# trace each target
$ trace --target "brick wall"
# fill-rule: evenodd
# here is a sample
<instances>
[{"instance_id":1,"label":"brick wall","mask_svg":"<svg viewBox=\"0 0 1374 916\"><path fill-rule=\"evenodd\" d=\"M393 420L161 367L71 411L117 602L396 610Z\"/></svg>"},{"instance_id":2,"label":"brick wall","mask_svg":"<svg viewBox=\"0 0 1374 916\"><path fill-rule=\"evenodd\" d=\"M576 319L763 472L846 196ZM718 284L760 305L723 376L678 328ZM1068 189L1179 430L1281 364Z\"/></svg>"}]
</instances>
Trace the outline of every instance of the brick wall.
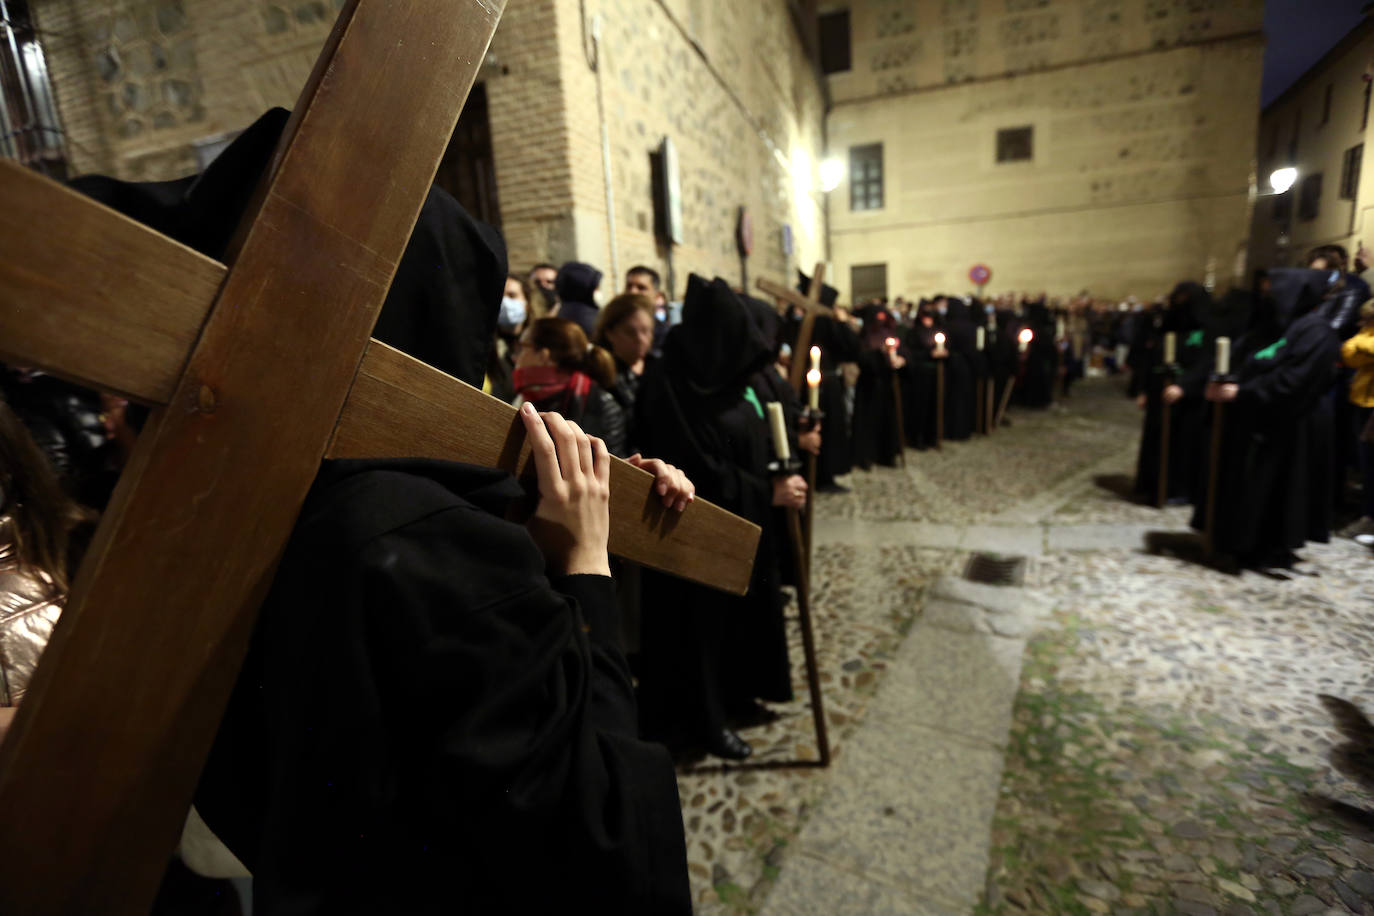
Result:
<instances>
[{"instance_id":1,"label":"brick wall","mask_svg":"<svg viewBox=\"0 0 1374 916\"><path fill-rule=\"evenodd\" d=\"M617 266L622 271L635 262L666 268L665 251L654 241L649 152L668 134L679 148L686 239L674 255L680 288L690 270L739 278L740 264L732 243L738 206L750 207L757 241L749 272L783 278L792 264L811 264L825 253L821 198L809 186L822 149L823 89L810 68L788 12L788 0L725 4L678 0L510 0L482 77L488 94L500 209L513 267L582 257L610 272L612 264L596 74L588 64L583 15L603 18L599 74L610 147ZM241 129L271 105L292 106L343 0L251 0L35 0L74 169L148 181L176 177L196 170L196 145ZM793 226L796 255L782 255L782 225Z\"/></svg>"}]
</instances>

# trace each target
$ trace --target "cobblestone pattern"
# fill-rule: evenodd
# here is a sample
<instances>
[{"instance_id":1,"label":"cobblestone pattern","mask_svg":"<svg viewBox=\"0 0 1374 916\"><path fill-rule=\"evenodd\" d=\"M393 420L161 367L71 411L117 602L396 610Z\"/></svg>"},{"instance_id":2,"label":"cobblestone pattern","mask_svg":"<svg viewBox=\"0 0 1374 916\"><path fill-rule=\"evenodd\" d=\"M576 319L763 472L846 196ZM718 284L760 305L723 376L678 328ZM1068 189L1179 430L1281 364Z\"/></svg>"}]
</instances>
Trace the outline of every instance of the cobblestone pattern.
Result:
<instances>
[{"instance_id":1,"label":"cobblestone pattern","mask_svg":"<svg viewBox=\"0 0 1374 916\"><path fill-rule=\"evenodd\" d=\"M812 607L829 732L835 761L843 757L846 743L865 716L878 684L920 608L924 590L939 574L953 572L959 561L953 551L896 546L867 551L842 545L817 548ZM827 771L808 767L769 770L736 765L721 769L711 760L679 774L679 789L683 805L692 893L698 913L752 913L762 905L806 816L825 789ZM796 701L775 707L782 715L775 723L741 732L755 747L754 761L773 765L787 760L815 761L817 753L806 684L800 633L793 604L789 629Z\"/></svg>"}]
</instances>

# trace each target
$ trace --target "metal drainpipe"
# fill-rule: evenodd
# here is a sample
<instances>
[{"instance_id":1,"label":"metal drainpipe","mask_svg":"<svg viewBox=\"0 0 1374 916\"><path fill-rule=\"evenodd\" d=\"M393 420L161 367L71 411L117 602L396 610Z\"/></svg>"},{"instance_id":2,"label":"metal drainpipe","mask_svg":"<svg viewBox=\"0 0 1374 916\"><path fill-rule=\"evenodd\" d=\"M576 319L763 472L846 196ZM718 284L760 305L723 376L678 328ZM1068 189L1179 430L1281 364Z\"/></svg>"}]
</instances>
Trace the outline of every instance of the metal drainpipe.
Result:
<instances>
[{"instance_id":1,"label":"metal drainpipe","mask_svg":"<svg viewBox=\"0 0 1374 916\"><path fill-rule=\"evenodd\" d=\"M612 175L611 153L608 126L605 111L602 75L600 64L600 46L602 19L599 13L593 17L591 25L591 35L593 47L593 57L592 68L596 76L598 114L600 126L604 181L606 201L612 288L616 288L619 282L618 251L615 212L615 198Z\"/></svg>"}]
</instances>

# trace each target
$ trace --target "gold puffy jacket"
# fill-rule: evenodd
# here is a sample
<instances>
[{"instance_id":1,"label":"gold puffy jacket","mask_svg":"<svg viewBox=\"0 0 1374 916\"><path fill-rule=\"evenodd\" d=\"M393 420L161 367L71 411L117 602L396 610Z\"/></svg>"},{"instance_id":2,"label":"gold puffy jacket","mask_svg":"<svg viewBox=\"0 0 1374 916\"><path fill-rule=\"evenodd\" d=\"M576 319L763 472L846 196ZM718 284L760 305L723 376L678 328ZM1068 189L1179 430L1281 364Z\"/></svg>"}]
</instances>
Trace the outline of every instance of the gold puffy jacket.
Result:
<instances>
[{"instance_id":1,"label":"gold puffy jacket","mask_svg":"<svg viewBox=\"0 0 1374 916\"><path fill-rule=\"evenodd\" d=\"M14 706L20 702L61 612L64 597L46 575L20 568L14 547L12 517L0 515L0 706Z\"/></svg>"}]
</instances>

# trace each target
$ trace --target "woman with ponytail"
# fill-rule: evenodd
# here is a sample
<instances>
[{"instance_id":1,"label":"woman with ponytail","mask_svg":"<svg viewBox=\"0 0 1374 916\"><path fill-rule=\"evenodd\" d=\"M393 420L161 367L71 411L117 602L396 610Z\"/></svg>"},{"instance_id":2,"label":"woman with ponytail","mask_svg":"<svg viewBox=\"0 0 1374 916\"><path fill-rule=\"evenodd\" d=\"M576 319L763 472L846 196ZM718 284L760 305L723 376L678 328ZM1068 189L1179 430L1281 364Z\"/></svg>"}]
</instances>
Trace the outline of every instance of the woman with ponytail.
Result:
<instances>
[{"instance_id":1,"label":"woman with ponytail","mask_svg":"<svg viewBox=\"0 0 1374 916\"><path fill-rule=\"evenodd\" d=\"M624 412L611 393L616 381L615 360L607 350L591 344L581 326L565 318L547 317L532 322L522 335L515 351L513 382L521 399L533 403L540 412L555 412L576 423L587 434L604 440L611 455L625 457L627 423Z\"/></svg>"}]
</instances>

